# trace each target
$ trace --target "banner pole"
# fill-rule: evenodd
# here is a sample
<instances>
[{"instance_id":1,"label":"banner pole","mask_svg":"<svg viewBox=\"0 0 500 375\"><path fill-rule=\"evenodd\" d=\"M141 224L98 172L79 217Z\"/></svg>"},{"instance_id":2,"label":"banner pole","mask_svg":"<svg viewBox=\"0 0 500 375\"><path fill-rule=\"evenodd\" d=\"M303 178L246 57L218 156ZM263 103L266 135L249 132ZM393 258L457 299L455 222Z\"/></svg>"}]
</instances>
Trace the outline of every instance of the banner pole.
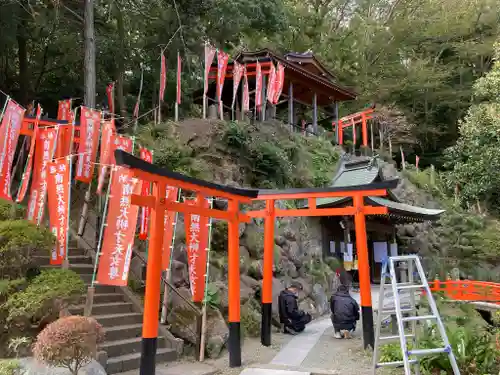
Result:
<instances>
[{"instance_id":1,"label":"banner pole","mask_svg":"<svg viewBox=\"0 0 500 375\"><path fill-rule=\"evenodd\" d=\"M176 236L176 229L178 218L178 212L177 210L175 217L173 225L173 230L172 239L170 247L170 256L168 268L165 273L166 273L166 280L167 282L164 287L164 291L162 307L161 316L161 324L166 324L167 320L167 316L168 294L168 283L170 282L171 270L172 265L174 248ZM177 202L180 202L181 194L181 188L178 192Z\"/></svg>"},{"instance_id":2,"label":"banner pole","mask_svg":"<svg viewBox=\"0 0 500 375\"><path fill-rule=\"evenodd\" d=\"M3 119L4 114L6 110L7 106L11 99L10 96L7 96L2 110L0 114L0 121L4 120Z\"/></svg>"},{"instance_id":3,"label":"banner pole","mask_svg":"<svg viewBox=\"0 0 500 375\"><path fill-rule=\"evenodd\" d=\"M200 346L199 361L202 362L204 361L205 349L206 327L207 321L206 317L207 307L207 302L209 274L209 267L211 246L212 224L213 219L214 218L210 217L208 226L209 230L208 238L208 242L206 250L207 254L206 264L205 283L204 296L202 310L201 336L200 341ZM213 197L210 201L210 208L213 209Z\"/></svg>"},{"instance_id":4,"label":"banner pole","mask_svg":"<svg viewBox=\"0 0 500 375\"><path fill-rule=\"evenodd\" d=\"M63 268L68 270L69 266L69 236L71 205L71 196L72 174L73 170L72 166L73 162L72 146L74 141L74 131L75 121L77 113L78 107L74 109L74 114L71 127L70 148L70 155L66 156L68 157L69 165L68 200L67 223L66 247L66 251L65 258L63 261Z\"/></svg>"}]
</instances>

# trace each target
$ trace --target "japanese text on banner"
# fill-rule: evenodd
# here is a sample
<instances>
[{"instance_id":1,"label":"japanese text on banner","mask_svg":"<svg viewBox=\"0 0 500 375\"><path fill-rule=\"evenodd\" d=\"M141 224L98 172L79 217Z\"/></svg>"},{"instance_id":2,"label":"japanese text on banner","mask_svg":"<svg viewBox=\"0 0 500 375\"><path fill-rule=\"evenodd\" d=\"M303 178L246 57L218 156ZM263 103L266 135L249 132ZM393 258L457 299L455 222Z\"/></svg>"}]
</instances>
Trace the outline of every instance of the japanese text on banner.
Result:
<instances>
[{"instance_id":1,"label":"japanese text on banner","mask_svg":"<svg viewBox=\"0 0 500 375\"><path fill-rule=\"evenodd\" d=\"M47 187L48 164L51 160L53 156L57 137L57 129L53 128L39 128L37 134L34 164L33 172L33 179L31 187L30 197L28 203L28 212L27 216L28 220L40 225L44 216Z\"/></svg>"},{"instance_id":2,"label":"japanese text on banner","mask_svg":"<svg viewBox=\"0 0 500 375\"><path fill-rule=\"evenodd\" d=\"M99 136L100 129L101 113L97 111L84 107L81 107L80 128L80 138L79 155L76 174L76 180L77 180L87 183L91 182L94 169L94 163L96 158Z\"/></svg>"},{"instance_id":3,"label":"japanese text on banner","mask_svg":"<svg viewBox=\"0 0 500 375\"><path fill-rule=\"evenodd\" d=\"M127 286L128 275L138 216L139 206L132 205L131 200L132 194L138 194L140 189L140 184L137 179L133 178L133 172L126 168L122 167L115 167L111 177L111 186L108 205L108 211L106 219L106 227L101 247L97 277L98 284L120 286Z\"/></svg>"},{"instance_id":4,"label":"japanese text on banner","mask_svg":"<svg viewBox=\"0 0 500 375\"><path fill-rule=\"evenodd\" d=\"M190 282L191 290L194 302L202 302L204 298L205 279L209 234L209 218L195 214L190 214L185 221L185 228ZM194 200L186 201L186 204L199 206L203 208L209 208L209 204L207 200L202 197L198 197Z\"/></svg>"},{"instance_id":5,"label":"japanese text on banner","mask_svg":"<svg viewBox=\"0 0 500 375\"><path fill-rule=\"evenodd\" d=\"M0 198L11 201L12 199L10 190L12 177L11 174L11 169L16 149L25 109L10 99L7 105L1 125L0 132L0 147L2 147L0 154Z\"/></svg>"},{"instance_id":6,"label":"japanese text on banner","mask_svg":"<svg viewBox=\"0 0 500 375\"><path fill-rule=\"evenodd\" d=\"M52 252L50 259L50 264L61 264L66 257L67 251L67 240L69 219L68 214L69 207L70 171L70 161L66 158L62 158L48 163L48 169L49 173L48 180L48 200L50 227L56 238L56 244Z\"/></svg>"}]
</instances>

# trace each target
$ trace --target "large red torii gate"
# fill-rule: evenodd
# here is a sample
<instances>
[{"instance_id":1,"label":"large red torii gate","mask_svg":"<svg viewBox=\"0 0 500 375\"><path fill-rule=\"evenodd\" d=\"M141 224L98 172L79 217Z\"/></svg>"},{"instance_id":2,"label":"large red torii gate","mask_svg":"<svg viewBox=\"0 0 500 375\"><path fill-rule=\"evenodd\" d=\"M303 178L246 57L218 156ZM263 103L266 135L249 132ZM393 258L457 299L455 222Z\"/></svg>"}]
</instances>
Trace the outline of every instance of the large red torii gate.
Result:
<instances>
[{"instance_id":1,"label":"large red torii gate","mask_svg":"<svg viewBox=\"0 0 500 375\"><path fill-rule=\"evenodd\" d=\"M140 375L154 375L159 321L160 287L165 211L173 211L222 219L228 221L228 263L229 327L229 363L231 367L241 367L240 316L239 227L239 223L250 221L251 217L264 217L265 223L264 275L263 279L261 340L264 345L269 346L271 339L272 276L274 238L274 223L276 217L291 216L317 216L354 215L356 229L361 287L364 347L373 346L374 339L369 270L365 215L387 214L387 207L364 206L364 196L385 196L388 190L396 187L397 180L350 187L335 187L304 189L292 189L280 191L270 190L240 189L221 185L186 176L148 163L125 152L117 149L115 156L117 164L129 168L136 178L154 184L151 196L132 195L132 204L151 208L150 243L149 241L143 324ZM167 186L173 186L203 196L220 197L228 201L228 207L226 211L181 203L165 200ZM316 198L341 197L352 197L354 203L352 207L317 209ZM309 209L283 210L275 207L275 201L284 199L309 199ZM266 210L243 212L239 209L241 203L251 203L255 200L266 200Z\"/></svg>"}]
</instances>

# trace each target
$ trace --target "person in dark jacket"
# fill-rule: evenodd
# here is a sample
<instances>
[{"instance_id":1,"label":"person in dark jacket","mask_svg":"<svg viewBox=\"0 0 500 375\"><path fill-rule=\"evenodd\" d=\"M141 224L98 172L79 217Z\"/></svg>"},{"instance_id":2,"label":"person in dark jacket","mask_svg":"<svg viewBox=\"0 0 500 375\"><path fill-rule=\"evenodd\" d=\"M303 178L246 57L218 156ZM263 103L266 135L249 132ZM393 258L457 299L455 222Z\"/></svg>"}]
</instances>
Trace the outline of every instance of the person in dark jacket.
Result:
<instances>
[{"instance_id":1,"label":"person in dark jacket","mask_svg":"<svg viewBox=\"0 0 500 375\"><path fill-rule=\"evenodd\" d=\"M284 333L286 333L294 335L304 330L306 325L312 320L311 315L298 309L298 293L302 288L302 284L294 283L281 292L278 298L280 322L284 325Z\"/></svg>"},{"instance_id":2,"label":"person in dark jacket","mask_svg":"<svg viewBox=\"0 0 500 375\"><path fill-rule=\"evenodd\" d=\"M351 338L351 334L356 330L356 322L360 319L359 310L359 305L349 293L349 288L344 285L340 285L336 292L332 297L330 301L331 317L335 333L335 338Z\"/></svg>"}]
</instances>

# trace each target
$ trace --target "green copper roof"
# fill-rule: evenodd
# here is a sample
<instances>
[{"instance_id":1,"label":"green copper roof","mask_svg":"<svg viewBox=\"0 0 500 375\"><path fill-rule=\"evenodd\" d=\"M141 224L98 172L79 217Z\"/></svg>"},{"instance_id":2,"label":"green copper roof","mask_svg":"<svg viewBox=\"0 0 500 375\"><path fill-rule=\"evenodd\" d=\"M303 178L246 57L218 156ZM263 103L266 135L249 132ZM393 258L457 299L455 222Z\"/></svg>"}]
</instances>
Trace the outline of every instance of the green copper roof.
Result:
<instances>
[{"instance_id":1,"label":"green copper roof","mask_svg":"<svg viewBox=\"0 0 500 375\"><path fill-rule=\"evenodd\" d=\"M333 178L331 186L339 187L343 187L367 184L372 183L378 180L382 180L380 169L375 160L368 158L363 158L356 161L343 161L335 177ZM365 203L376 206L386 206L389 210L389 216L393 215L401 218L405 218L408 221L416 221L437 220L444 210L429 209L410 205L400 202L392 192L388 192L388 198L376 197L365 197ZM317 207L333 207L351 202L351 197L336 197L334 198L317 198Z\"/></svg>"}]
</instances>

